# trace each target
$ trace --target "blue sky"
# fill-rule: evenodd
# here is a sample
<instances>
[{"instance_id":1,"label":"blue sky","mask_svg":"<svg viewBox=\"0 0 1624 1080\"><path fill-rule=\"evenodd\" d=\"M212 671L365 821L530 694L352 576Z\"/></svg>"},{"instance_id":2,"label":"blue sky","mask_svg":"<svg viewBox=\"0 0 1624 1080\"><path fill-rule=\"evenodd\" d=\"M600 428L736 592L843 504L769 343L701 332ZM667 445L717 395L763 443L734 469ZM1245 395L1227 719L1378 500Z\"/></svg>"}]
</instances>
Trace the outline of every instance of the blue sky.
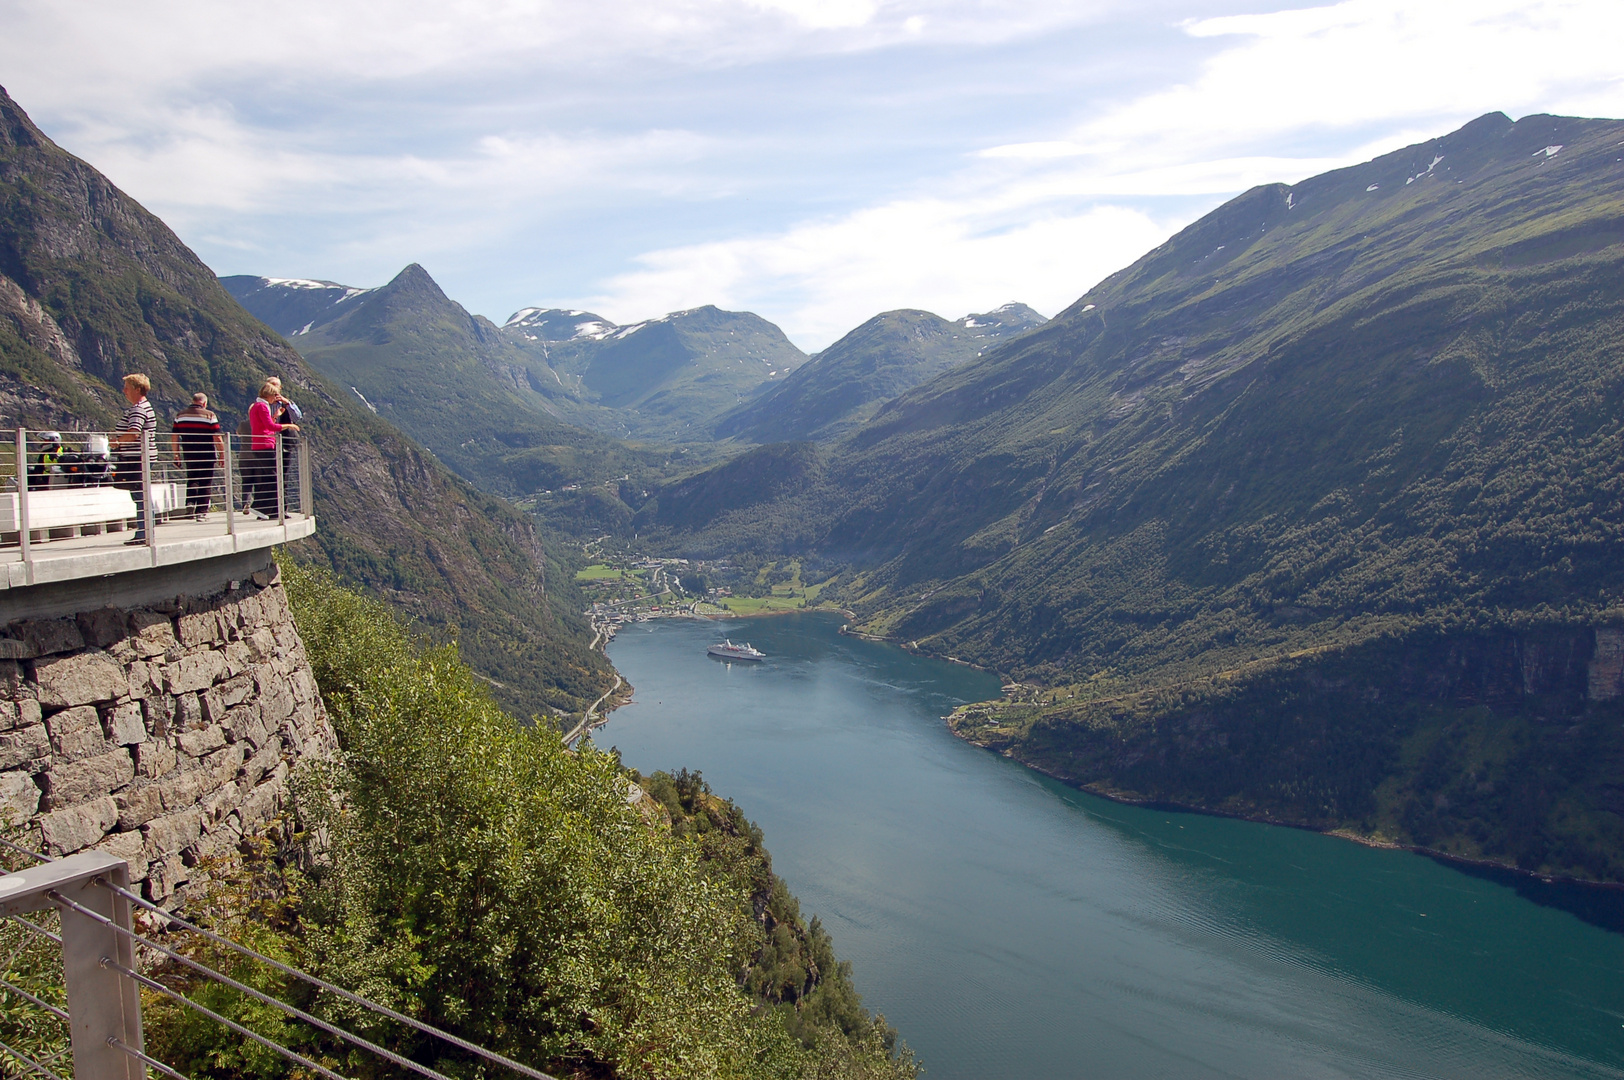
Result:
<instances>
[{"instance_id":1,"label":"blue sky","mask_svg":"<svg viewBox=\"0 0 1624 1080\"><path fill-rule=\"evenodd\" d=\"M369 287L420 261L455 300L499 322L525 305L584 307L623 323L705 303L759 312L813 350L883 309L920 306L951 318L1021 299L1049 315L1195 217L1256 182L1292 181L1449 130L1489 110L1624 116L1624 3L1352 0L1336 4L1082 0L631 0L588 3L536 0L282 0L278 5L114 0L0 0L0 82L56 141L89 161L166 220L217 272L322 278Z\"/></svg>"}]
</instances>

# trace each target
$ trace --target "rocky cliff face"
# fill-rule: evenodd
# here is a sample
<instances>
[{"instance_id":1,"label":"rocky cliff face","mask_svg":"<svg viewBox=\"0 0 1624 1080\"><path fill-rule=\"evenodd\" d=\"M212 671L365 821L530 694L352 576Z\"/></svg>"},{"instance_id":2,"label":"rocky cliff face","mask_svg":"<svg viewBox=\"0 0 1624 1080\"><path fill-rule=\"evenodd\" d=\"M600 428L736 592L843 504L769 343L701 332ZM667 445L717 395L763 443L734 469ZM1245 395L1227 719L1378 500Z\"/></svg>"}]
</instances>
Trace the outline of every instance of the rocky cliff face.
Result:
<instances>
[{"instance_id":1,"label":"rocky cliff face","mask_svg":"<svg viewBox=\"0 0 1624 1080\"><path fill-rule=\"evenodd\" d=\"M216 591L132 609L105 607L52 618L15 621L0 630L0 813L21 829L24 844L57 857L95 846L124 858L149 899L164 903L205 873L204 861L233 853L244 834L267 822L285 804L289 773L299 761L331 755L337 744L273 566Z\"/></svg>"}]
</instances>

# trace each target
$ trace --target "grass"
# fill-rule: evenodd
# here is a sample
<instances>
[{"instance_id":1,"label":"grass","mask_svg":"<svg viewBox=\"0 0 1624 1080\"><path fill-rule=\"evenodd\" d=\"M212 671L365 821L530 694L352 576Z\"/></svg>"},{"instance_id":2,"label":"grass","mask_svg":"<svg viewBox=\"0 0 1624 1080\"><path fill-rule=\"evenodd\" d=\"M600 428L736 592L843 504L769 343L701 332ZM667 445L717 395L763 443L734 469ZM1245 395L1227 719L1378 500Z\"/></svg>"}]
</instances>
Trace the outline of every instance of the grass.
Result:
<instances>
[{"instance_id":1,"label":"grass","mask_svg":"<svg viewBox=\"0 0 1624 1080\"><path fill-rule=\"evenodd\" d=\"M594 564L578 571L575 575L576 581L589 581L622 580L631 577L623 568L613 567L606 564Z\"/></svg>"}]
</instances>

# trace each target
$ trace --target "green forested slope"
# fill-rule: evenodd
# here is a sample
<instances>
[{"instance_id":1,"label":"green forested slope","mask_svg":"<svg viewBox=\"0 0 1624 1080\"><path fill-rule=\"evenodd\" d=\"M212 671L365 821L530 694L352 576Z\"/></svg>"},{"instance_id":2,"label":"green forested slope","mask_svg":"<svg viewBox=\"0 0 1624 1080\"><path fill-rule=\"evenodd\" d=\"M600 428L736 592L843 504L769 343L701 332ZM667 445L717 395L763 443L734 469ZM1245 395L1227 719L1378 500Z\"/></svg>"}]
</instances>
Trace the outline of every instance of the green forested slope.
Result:
<instances>
[{"instance_id":1,"label":"green forested slope","mask_svg":"<svg viewBox=\"0 0 1624 1080\"><path fill-rule=\"evenodd\" d=\"M574 415L581 422L615 434L680 443L708 443L716 417L776 384L807 360L776 325L748 312L729 312L707 305L631 325L604 329L592 336L548 341L541 325L513 325L504 331L518 347L557 366L567 383L598 409L583 409Z\"/></svg>"},{"instance_id":2,"label":"green forested slope","mask_svg":"<svg viewBox=\"0 0 1624 1080\"><path fill-rule=\"evenodd\" d=\"M408 1015L563 1078L732 1077L765 1080L907 1080L918 1070L889 1027L864 1009L822 926L803 922L796 902L772 871L760 830L687 771L645 779L651 796L629 801L630 779L613 754L564 748L557 732L524 727L502 712L452 649L422 647L387 611L308 569L289 568L289 600L344 752L338 760L304 769L296 782L302 824L325 837L324 858L312 862L294 834L272 827L263 857L199 904L229 933ZM242 1039L191 1012L156 999L147 1020L149 1048L190 1075L286 1077L285 1063L246 1051ZM347 1074L391 1078L408 1074L348 1050L313 1027L288 1022L222 985L193 988L217 1011L268 1026L280 1041ZM347 1017L373 1040L455 1077L482 1074L476 1063L442 1042L377 1017ZM332 1020L343 1005L238 956L209 956L209 962Z\"/></svg>"},{"instance_id":3,"label":"green forested slope","mask_svg":"<svg viewBox=\"0 0 1624 1080\"><path fill-rule=\"evenodd\" d=\"M447 297L423 268L413 263L381 288L330 293L327 304L290 332L289 340L312 367L351 392L351 396L430 449L455 472L486 490L506 497L644 471L660 456L593 433L560 418L574 407L573 399L546 363L519 350L489 321L470 314ZM283 327L311 312L299 303L318 291L307 288L257 285L266 279L236 277L225 282L252 313L281 317Z\"/></svg>"},{"instance_id":4,"label":"green forested slope","mask_svg":"<svg viewBox=\"0 0 1624 1080\"><path fill-rule=\"evenodd\" d=\"M246 314L170 230L88 165L51 144L12 100L0 91L0 406L11 423L33 427L108 428L123 401L116 389L126 371L147 372L159 414L170 416L196 391L203 390L232 426L242 416L265 375L278 374L307 413L315 461L318 533L302 552L373 588L424 623L458 636L469 659L502 684L503 701L524 716L547 709L577 709L608 687L608 663L589 649L570 575L554 572L532 525L500 504L452 477L415 444L314 372L275 334Z\"/></svg>"},{"instance_id":5,"label":"green forested slope","mask_svg":"<svg viewBox=\"0 0 1624 1080\"><path fill-rule=\"evenodd\" d=\"M1445 137L1297 184L1261 187L1233 200L1099 286L1042 328L898 397L806 471L807 486L781 499L704 519L665 488L644 523L692 550L771 547L777 537L863 572L844 595L868 629L1059 689L1061 696L989 740L1074 780L1141 796L1237 808L1573 873L1622 876L1624 787L1581 783L1573 762L1613 754L1618 704L1597 631L1615 624L1624 577L1624 170L1621 122L1491 114ZM1271 736L1253 766L1237 764L1227 750L1275 707L1242 691L1278 662L1302 674L1294 693L1306 722L1346 705L1318 665L1353 663L1346 694L1377 694L1349 735L1370 751L1362 765L1330 753L1312 726ZM1508 847L1509 811L1487 808L1432 826L1453 785L1505 792L1494 770L1543 776L1519 811L1533 840ZM1484 699L1465 678L1401 694L1392 671L1486 653L1501 656L1504 692ZM1546 688L1533 644L1553 628L1573 633L1579 683ZM1196 784L1194 757L1159 771L1138 767L1204 746L1212 766ZM1360 806L1304 796L1316 784L1365 792ZM1459 725L1434 753L1417 743L1422 731ZM1364 650L1396 641L1394 656Z\"/></svg>"},{"instance_id":6,"label":"green forested slope","mask_svg":"<svg viewBox=\"0 0 1624 1080\"><path fill-rule=\"evenodd\" d=\"M868 420L883 402L979 354L996 342L1031 329L1045 320L1023 304L1009 304L991 313L968 316L954 323L926 311L900 310L878 314L831 345L764 394L724 415L715 427L720 437L736 436L760 443L832 438Z\"/></svg>"}]
</instances>

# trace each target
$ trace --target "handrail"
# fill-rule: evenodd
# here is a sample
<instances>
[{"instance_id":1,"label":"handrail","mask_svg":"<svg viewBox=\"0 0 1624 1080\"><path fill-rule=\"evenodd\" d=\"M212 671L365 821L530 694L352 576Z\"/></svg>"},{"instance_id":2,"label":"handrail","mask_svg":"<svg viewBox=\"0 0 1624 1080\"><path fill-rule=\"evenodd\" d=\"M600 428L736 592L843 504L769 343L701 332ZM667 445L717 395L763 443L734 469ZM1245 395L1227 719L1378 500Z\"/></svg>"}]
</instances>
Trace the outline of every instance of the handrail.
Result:
<instances>
[{"instance_id":1,"label":"handrail","mask_svg":"<svg viewBox=\"0 0 1624 1080\"><path fill-rule=\"evenodd\" d=\"M100 885L120 895L132 903L160 915L188 930L316 987L429 1035L439 1038L475 1055L518 1072L535 1080L555 1080L548 1075L505 1056L462 1039L457 1036L378 1004L333 984L275 960L252 949L186 921L132 892L101 880Z\"/></svg>"},{"instance_id":2,"label":"handrail","mask_svg":"<svg viewBox=\"0 0 1624 1080\"><path fill-rule=\"evenodd\" d=\"M18 427L16 448L17 476L19 545L23 560L29 562L31 536L28 491L28 473L26 457L26 431Z\"/></svg>"},{"instance_id":3,"label":"handrail","mask_svg":"<svg viewBox=\"0 0 1624 1080\"><path fill-rule=\"evenodd\" d=\"M235 980L151 939L119 926L107 919L83 908L67 898L51 893L51 898L110 928L135 942L152 949L204 975L345 1041L376 1054L395 1064L434 1080L451 1080L443 1074L421 1065L293 1006ZM117 889L98 879L97 883L112 889Z\"/></svg>"},{"instance_id":4,"label":"handrail","mask_svg":"<svg viewBox=\"0 0 1624 1080\"><path fill-rule=\"evenodd\" d=\"M61 579L63 568L38 577L42 558L82 557L104 548L131 546L146 556L133 566L128 558L117 559L118 569L160 565L165 560L159 546L218 536L239 537L257 524L285 529L282 540L302 535L314 521L310 441L305 435L246 436L222 431L213 447L184 432L161 432L143 455L115 443L116 432L54 431L42 442L40 432L20 427L0 447L0 505L6 508L0 548L0 564L0 588ZM260 439L272 445L262 451L253 447ZM52 541L79 541L60 547Z\"/></svg>"},{"instance_id":5,"label":"handrail","mask_svg":"<svg viewBox=\"0 0 1624 1080\"><path fill-rule=\"evenodd\" d=\"M166 911L125 886L123 862L100 852L87 852L64 859L52 859L0 838L0 844L40 864L0 878L0 914L62 946L68 978L67 1012L0 978L0 989L15 993L71 1027L75 1057L75 1080L136 1080L144 1074L114 1067L124 1059L152 1068L171 1080L189 1080L182 1073L146 1054L142 1046L139 1002L119 993L118 986L138 986L169 998L327 1080L348 1080L344 1076L214 1011L137 969L136 946L143 947L346 1043L429 1080L452 1080L445 1074L252 987L135 930L130 914L136 906L159 915L166 921L317 988L533 1080L554 1080L547 1074L287 965ZM59 936L21 916L23 912L52 908L62 916L63 934ZM50 1080L64 1080L44 1066L65 1050L39 1063L1 1043L0 1050ZM75 1023L80 1008L86 1009L89 1022ZM93 897L100 890L106 900ZM111 1061L105 1055L118 1050Z\"/></svg>"},{"instance_id":6,"label":"handrail","mask_svg":"<svg viewBox=\"0 0 1624 1080\"><path fill-rule=\"evenodd\" d=\"M43 1075L51 1080L65 1080L61 1076L6 1044L0 1041L0 1050L3 1050L21 1063L32 1072L36 1072Z\"/></svg>"},{"instance_id":7,"label":"handrail","mask_svg":"<svg viewBox=\"0 0 1624 1080\"><path fill-rule=\"evenodd\" d=\"M103 956L100 966L124 976L137 984L178 1002L275 1052L282 1056L331 1080L347 1080L349 1079L307 1058L196 1002L159 982L117 963L109 958Z\"/></svg>"}]
</instances>

